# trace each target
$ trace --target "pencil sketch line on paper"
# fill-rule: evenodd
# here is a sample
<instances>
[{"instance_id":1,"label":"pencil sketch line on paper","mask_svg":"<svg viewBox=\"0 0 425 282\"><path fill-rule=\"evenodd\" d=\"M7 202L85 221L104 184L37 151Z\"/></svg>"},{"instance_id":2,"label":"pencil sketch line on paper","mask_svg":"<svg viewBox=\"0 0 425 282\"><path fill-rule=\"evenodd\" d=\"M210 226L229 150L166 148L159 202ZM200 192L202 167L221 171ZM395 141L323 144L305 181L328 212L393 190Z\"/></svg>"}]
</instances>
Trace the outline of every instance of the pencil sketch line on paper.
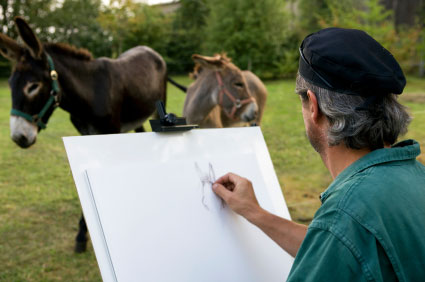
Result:
<instances>
[{"instance_id":1,"label":"pencil sketch line on paper","mask_svg":"<svg viewBox=\"0 0 425 282\"><path fill-rule=\"evenodd\" d=\"M202 196L201 201L206 210L210 211L210 206L207 202L207 195L212 193L215 194L212 190L212 186L216 179L215 173L213 165L209 162L209 168L207 172L203 172L199 166L197 162L195 162L195 167L197 171L202 186L201 188L201 192ZM222 209L224 207L224 203L220 198L220 205ZM212 194L210 197L214 197Z\"/></svg>"}]
</instances>

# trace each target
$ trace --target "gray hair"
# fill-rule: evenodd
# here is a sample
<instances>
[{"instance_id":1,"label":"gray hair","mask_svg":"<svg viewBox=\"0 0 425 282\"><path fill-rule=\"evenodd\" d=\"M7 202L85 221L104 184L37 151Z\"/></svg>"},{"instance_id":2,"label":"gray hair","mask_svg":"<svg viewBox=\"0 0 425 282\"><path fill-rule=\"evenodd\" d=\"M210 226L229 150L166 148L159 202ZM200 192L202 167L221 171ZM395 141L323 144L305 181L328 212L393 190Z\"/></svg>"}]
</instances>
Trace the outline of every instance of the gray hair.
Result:
<instances>
[{"instance_id":1,"label":"gray hair","mask_svg":"<svg viewBox=\"0 0 425 282\"><path fill-rule=\"evenodd\" d=\"M303 101L308 101L307 90L310 90L316 94L320 111L326 116L329 122L328 139L329 146L334 146L344 142L347 148L358 149L368 148L372 150L381 148L386 144L394 144L397 140L398 136L406 133L411 117L407 112L406 108L397 101L397 96L393 94L384 95L382 98L382 105L380 102L364 107L367 102L365 97L339 93L315 86L307 81L298 73L296 81L296 92L302 97Z\"/></svg>"}]
</instances>

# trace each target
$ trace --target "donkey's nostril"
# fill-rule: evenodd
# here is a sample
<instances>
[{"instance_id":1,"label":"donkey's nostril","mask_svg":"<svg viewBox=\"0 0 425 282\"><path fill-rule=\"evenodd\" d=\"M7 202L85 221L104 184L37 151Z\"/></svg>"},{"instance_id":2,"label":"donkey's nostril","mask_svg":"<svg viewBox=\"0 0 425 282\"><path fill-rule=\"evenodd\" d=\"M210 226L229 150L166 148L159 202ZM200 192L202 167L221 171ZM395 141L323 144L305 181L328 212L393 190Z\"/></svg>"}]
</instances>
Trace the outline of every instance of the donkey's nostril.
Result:
<instances>
[{"instance_id":1,"label":"donkey's nostril","mask_svg":"<svg viewBox=\"0 0 425 282\"><path fill-rule=\"evenodd\" d=\"M14 135L12 138L15 142L20 144L21 143L25 143L27 140L26 136L21 134L22 135Z\"/></svg>"},{"instance_id":2,"label":"donkey's nostril","mask_svg":"<svg viewBox=\"0 0 425 282\"><path fill-rule=\"evenodd\" d=\"M256 117L255 115L251 114L243 114L241 118L241 120L245 122L249 122L255 119Z\"/></svg>"},{"instance_id":3,"label":"donkey's nostril","mask_svg":"<svg viewBox=\"0 0 425 282\"><path fill-rule=\"evenodd\" d=\"M35 138L33 142L30 142L25 135L19 135L19 136L12 138L14 142L22 148L27 148L31 146L35 141Z\"/></svg>"},{"instance_id":4,"label":"donkey's nostril","mask_svg":"<svg viewBox=\"0 0 425 282\"><path fill-rule=\"evenodd\" d=\"M28 145L28 139L25 137L27 136L21 135L17 138L16 143L17 141L18 145L22 147L26 145L27 143Z\"/></svg>"}]
</instances>

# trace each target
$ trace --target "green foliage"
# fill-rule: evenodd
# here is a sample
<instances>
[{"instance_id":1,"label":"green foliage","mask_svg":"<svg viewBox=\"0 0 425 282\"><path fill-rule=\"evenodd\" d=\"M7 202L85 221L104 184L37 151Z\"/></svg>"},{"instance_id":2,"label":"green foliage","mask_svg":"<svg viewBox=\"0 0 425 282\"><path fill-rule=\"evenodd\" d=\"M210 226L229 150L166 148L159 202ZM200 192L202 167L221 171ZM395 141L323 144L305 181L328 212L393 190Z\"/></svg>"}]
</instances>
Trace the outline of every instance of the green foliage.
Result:
<instances>
[{"instance_id":1,"label":"green foliage","mask_svg":"<svg viewBox=\"0 0 425 282\"><path fill-rule=\"evenodd\" d=\"M392 11L387 10L380 4L378 0L354 1L356 0L326 0L330 11L329 15L317 18L321 28L333 26L348 28L358 28L363 30L370 34L374 34L376 36L384 37L388 32L393 30L392 17Z\"/></svg>"},{"instance_id":2,"label":"green foliage","mask_svg":"<svg viewBox=\"0 0 425 282\"><path fill-rule=\"evenodd\" d=\"M30 21L32 26L36 28L37 33L41 38L45 38L48 33L49 20L48 20L49 12L56 2L53 0L16 0L12 1L4 0L0 0L0 20L1 26L0 30L11 38L15 39L19 36L15 28L13 19L17 16L21 16ZM11 67L9 62L1 56L0 61L0 77L5 77L9 76Z\"/></svg>"},{"instance_id":3,"label":"green foliage","mask_svg":"<svg viewBox=\"0 0 425 282\"><path fill-rule=\"evenodd\" d=\"M161 54L165 53L168 40L168 31L170 27L170 20L164 16L161 12L154 7L142 3L138 3L132 0L124 0L118 1L111 1L111 6L105 8L103 12L99 15L98 20L106 34L110 35L112 47L112 56L117 57L123 52L133 47L140 45L146 45L154 49Z\"/></svg>"},{"instance_id":4,"label":"green foliage","mask_svg":"<svg viewBox=\"0 0 425 282\"><path fill-rule=\"evenodd\" d=\"M49 25L47 20L50 13L48 12L55 6L56 2L55 0L17 0L11 1L4 0L0 1L0 5L2 13L1 17L2 31L6 33L9 37L16 38L18 33L14 27L13 19L17 16L22 16L32 22L38 28L37 33L42 34L47 34L47 29Z\"/></svg>"},{"instance_id":5,"label":"green foliage","mask_svg":"<svg viewBox=\"0 0 425 282\"><path fill-rule=\"evenodd\" d=\"M0 57L0 78L3 77L8 77L10 75L11 69L10 62L6 59L1 56Z\"/></svg>"},{"instance_id":6,"label":"green foliage","mask_svg":"<svg viewBox=\"0 0 425 282\"><path fill-rule=\"evenodd\" d=\"M123 42L125 49L128 49L138 45L147 45L161 54L166 54L169 35L169 31L171 23L170 19L166 18L157 8L146 5L138 5L131 11L135 14L128 19L129 26L128 27L128 35Z\"/></svg>"},{"instance_id":7,"label":"green foliage","mask_svg":"<svg viewBox=\"0 0 425 282\"><path fill-rule=\"evenodd\" d=\"M202 53L202 48L201 46L205 39L205 32L206 20L210 11L206 0L180 0L180 7L177 11L173 19L171 34L170 35L166 54L168 67L170 72L187 72L193 70L193 63L191 59L191 56L196 53Z\"/></svg>"},{"instance_id":8,"label":"green foliage","mask_svg":"<svg viewBox=\"0 0 425 282\"><path fill-rule=\"evenodd\" d=\"M51 33L47 35L49 41L62 42L81 48L85 48L92 52L95 57L102 56L109 56L110 54L111 42L105 34L105 32L97 20L101 7L101 0L65 0L60 8L55 9L49 16L49 24Z\"/></svg>"},{"instance_id":9,"label":"green foliage","mask_svg":"<svg viewBox=\"0 0 425 282\"><path fill-rule=\"evenodd\" d=\"M112 51L113 57L117 57L123 50L123 41L128 33L128 17L131 13L131 9L134 4L132 1L127 1L123 3L116 1L111 1L110 5L111 4L117 3L117 6L107 8L101 13L99 15L97 20L105 31L106 35L109 36L112 43Z\"/></svg>"},{"instance_id":10,"label":"green foliage","mask_svg":"<svg viewBox=\"0 0 425 282\"><path fill-rule=\"evenodd\" d=\"M299 15L298 19L299 25L302 30L302 37L308 34L316 31L320 29L319 19L325 18L329 18L331 13L330 8L326 0L298 0L298 7Z\"/></svg>"},{"instance_id":11,"label":"green foliage","mask_svg":"<svg viewBox=\"0 0 425 282\"><path fill-rule=\"evenodd\" d=\"M15 16L23 16L34 30L41 41L62 42L70 44L80 48L85 48L89 50L96 56L110 55L110 43L107 37L104 36L104 32L97 20L101 5L101 0L66 0L62 1L52 0L18 0L14 1L2 1L0 5L2 12L2 16L3 31L12 38L16 39L18 35L15 29L13 20Z\"/></svg>"},{"instance_id":12,"label":"green foliage","mask_svg":"<svg viewBox=\"0 0 425 282\"><path fill-rule=\"evenodd\" d=\"M318 21L321 28L330 27L337 27L361 29L365 31L391 52L400 64L405 73L411 73L417 66L419 59L419 54L418 43L420 39L421 28L418 26L406 27L408 26L400 26L397 31L394 27L393 12L390 10L386 10L379 0L367 0L363 1L349 0L326 0L331 14L322 16Z\"/></svg>"},{"instance_id":13,"label":"green foliage","mask_svg":"<svg viewBox=\"0 0 425 282\"><path fill-rule=\"evenodd\" d=\"M169 73L179 73L191 71L194 66L190 56L195 53L211 56L215 53L226 52L241 69L250 69L262 78L293 77L298 67L298 47L302 39L308 34L324 27L335 26L361 29L366 31L393 53L406 73L416 73L420 62L425 63L425 3L411 16L417 18L417 26L394 26L394 11L384 9L383 0L186 0L179 0L180 9L173 13L165 14L156 6L152 7L135 0L110 0L110 5L104 6L102 0L6 0L0 2L2 30L14 39L17 35L12 22L16 15L24 16L42 41L63 42L88 49L96 57L101 56L116 57L126 50L137 45L148 45L161 54L167 62ZM0 66L0 75L9 72L9 66L3 62Z\"/></svg>"},{"instance_id":14,"label":"green foliage","mask_svg":"<svg viewBox=\"0 0 425 282\"><path fill-rule=\"evenodd\" d=\"M250 0L235 0L231 1L223 0L210 0L211 13L207 22L206 32L207 37L202 48L209 54L222 52L226 52L241 69L251 69L261 76L270 78L275 77L282 76L282 69L285 69L286 60L292 60L294 56L288 53L297 49L288 49L284 47L294 47L293 41L294 28L290 28L290 17L285 8L285 2L280 0L266 0L262 1Z\"/></svg>"},{"instance_id":15,"label":"green foliage","mask_svg":"<svg viewBox=\"0 0 425 282\"><path fill-rule=\"evenodd\" d=\"M420 62L419 63L419 70L418 72L420 76L424 77L425 75L425 2L424 0L422 5L418 11L418 24L421 29L420 38L418 44L418 50Z\"/></svg>"}]
</instances>

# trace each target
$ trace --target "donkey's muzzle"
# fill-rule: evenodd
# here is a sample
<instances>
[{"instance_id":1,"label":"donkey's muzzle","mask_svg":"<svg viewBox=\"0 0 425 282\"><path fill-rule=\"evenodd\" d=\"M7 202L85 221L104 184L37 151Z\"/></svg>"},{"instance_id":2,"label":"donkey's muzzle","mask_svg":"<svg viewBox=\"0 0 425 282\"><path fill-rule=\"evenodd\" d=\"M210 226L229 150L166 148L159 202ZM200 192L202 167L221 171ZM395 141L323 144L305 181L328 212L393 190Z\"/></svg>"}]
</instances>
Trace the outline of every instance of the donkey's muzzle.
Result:
<instances>
[{"instance_id":1,"label":"donkey's muzzle","mask_svg":"<svg viewBox=\"0 0 425 282\"><path fill-rule=\"evenodd\" d=\"M250 122L256 119L258 115L258 107L256 102L251 102L253 103L248 104L245 110L245 111L242 112L240 116L241 120L245 122Z\"/></svg>"},{"instance_id":2,"label":"donkey's muzzle","mask_svg":"<svg viewBox=\"0 0 425 282\"><path fill-rule=\"evenodd\" d=\"M23 135L19 135L21 136L13 136L12 139L19 147L23 148L27 148L34 144L36 140L35 138L32 140L31 141L27 139L27 137Z\"/></svg>"},{"instance_id":3,"label":"donkey's muzzle","mask_svg":"<svg viewBox=\"0 0 425 282\"><path fill-rule=\"evenodd\" d=\"M11 115L10 120L11 139L21 148L27 148L35 143L38 131L38 127L34 124L29 122L23 118L17 116Z\"/></svg>"}]
</instances>

